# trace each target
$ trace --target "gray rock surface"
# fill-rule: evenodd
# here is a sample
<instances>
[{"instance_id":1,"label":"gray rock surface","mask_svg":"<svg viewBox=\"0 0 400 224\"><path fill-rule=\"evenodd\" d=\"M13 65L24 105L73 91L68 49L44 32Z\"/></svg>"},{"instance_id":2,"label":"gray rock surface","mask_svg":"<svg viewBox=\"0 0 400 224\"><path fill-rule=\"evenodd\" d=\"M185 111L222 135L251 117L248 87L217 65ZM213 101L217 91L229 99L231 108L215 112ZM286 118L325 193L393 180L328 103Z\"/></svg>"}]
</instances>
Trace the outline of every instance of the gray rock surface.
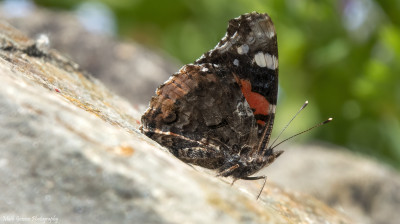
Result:
<instances>
[{"instance_id":1,"label":"gray rock surface","mask_svg":"<svg viewBox=\"0 0 400 224\"><path fill-rule=\"evenodd\" d=\"M4 12L6 10L0 2L0 19L5 19L13 26L25 32L34 39L43 34L48 35L50 46L62 52L79 64L81 68L89 72L95 77L101 80L109 88L114 92L135 104L147 104L161 80L165 80L179 69L177 60L161 52L156 53L137 44L132 42L117 41L116 38L105 34L94 33L86 29L79 20L76 15L70 12L60 11L51 11L40 8L33 8L29 10L22 16L12 16L13 14Z\"/></svg>"},{"instance_id":2,"label":"gray rock surface","mask_svg":"<svg viewBox=\"0 0 400 224\"><path fill-rule=\"evenodd\" d=\"M290 146L286 148L283 146L286 152L275 162L271 168L263 171L269 178L285 189L293 191L298 191L312 195L337 209L342 211L359 223L370 224L382 223L383 224L395 224L400 223L400 179L400 174L391 168L370 158L352 153L346 149L335 146L327 145L307 145L305 146Z\"/></svg>"},{"instance_id":3,"label":"gray rock surface","mask_svg":"<svg viewBox=\"0 0 400 224\"><path fill-rule=\"evenodd\" d=\"M19 221L23 218L35 223L44 223L44 220L63 223L351 223L346 216L311 196L285 191L269 181L259 201L254 200L261 183L240 181L232 187L227 181L215 177L211 174L193 168L181 162L166 152L158 145L138 132L140 113L125 101L112 93L99 82L84 71L76 64L54 50L43 52L36 48L36 43L4 22L0 22L0 138L2 143L0 147L0 185L2 196L0 203L0 217L8 220Z\"/></svg>"}]
</instances>

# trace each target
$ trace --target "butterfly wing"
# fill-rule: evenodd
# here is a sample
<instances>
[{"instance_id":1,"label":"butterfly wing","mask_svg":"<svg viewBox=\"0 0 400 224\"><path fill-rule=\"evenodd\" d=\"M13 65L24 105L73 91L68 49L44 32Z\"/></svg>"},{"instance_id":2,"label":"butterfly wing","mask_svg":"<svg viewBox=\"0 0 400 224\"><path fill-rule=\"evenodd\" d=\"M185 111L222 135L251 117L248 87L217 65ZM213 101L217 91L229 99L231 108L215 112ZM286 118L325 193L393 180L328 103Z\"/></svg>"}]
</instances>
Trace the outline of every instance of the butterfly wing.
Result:
<instances>
[{"instance_id":1,"label":"butterfly wing","mask_svg":"<svg viewBox=\"0 0 400 224\"><path fill-rule=\"evenodd\" d=\"M156 96L152 98L149 108L142 117L142 132L166 147L176 156L184 161L210 168L216 168L223 163L227 154L231 154L233 149L239 151L246 143L257 142L257 125L252 112L237 83L233 74L220 68L216 68L211 64L203 64L199 65L186 65L175 75L157 89ZM191 156L186 155L191 152Z\"/></svg>"},{"instance_id":2,"label":"butterfly wing","mask_svg":"<svg viewBox=\"0 0 400 224\"><path fill-rule=\"evenodd\" d=\"M142 130L145 134L166 147L181 160L208 168L218 168L233 156L239 153L243 154L246 149L254 151L259 143L261 137L267 136L263 142L268 140L273 125L278 87L278 60L276 34L273 24L267 14L254 13L243 15L230 21L226 35L213 50L206 53L192 65L186 65L166 82L157 89L156 96L152 98L149 108L142 117Z\"/></svg>"},{"instance_id":3,"label":"butterfly wing","mask_svg":"<svg viewBox=\"0 0 400 224\"><path fill-rule=\"evenodd\" d=\"M257 121L260 138L265 127L269 125L271 130L273 124L278 91L278 53L276 32L273 24L270 18L267 14L261 14L254 12L249 14L245 14L237 18L230 20L226 35L218 44L215 48L205 54L195 62L199 64L206 63L211 63L221 66L225 66L234 73L239 84L242 92L251 108Z\"/></svg>"}]
</instances>

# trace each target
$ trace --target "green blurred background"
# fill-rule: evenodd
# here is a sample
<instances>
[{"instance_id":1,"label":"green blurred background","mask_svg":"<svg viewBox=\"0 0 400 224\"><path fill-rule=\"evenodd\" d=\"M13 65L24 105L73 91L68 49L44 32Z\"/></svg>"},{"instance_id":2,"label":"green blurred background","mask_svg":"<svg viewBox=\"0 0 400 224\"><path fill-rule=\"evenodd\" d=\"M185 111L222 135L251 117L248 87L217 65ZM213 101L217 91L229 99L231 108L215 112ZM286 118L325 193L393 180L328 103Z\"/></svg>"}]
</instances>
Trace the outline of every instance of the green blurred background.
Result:
<instances>
[{"instance_id":1,"label":"green blurred background","mask_svg":"<svg viewBox=\"0 0 400 224\"><path fill-rule=\"evenodd\" d=\"M334 121L295 140L297 142L310 141L310 138L336 144L372 156L388 163L400 169L400 47L400 1L342 0L315 1L311 0L255 0L251 1L213 0L194 1L190 0L112 0L90 1L66 0L35 0L34 3L45 7L78 11L85 14L85 7L94 6L102 10L108 19L98 21L97 26L107 23L110 28L108 32L119 36L123 39L130 39L143 44L150 48L164 51L180 60L182 64L191 63L205 52L214 47L224 34L226 29L228 20L244 13L255 11L269 13L276 27L279 47L280 81L280 92L277 119L274 131L279 131L305 101L309 99L310 105L295 121L285 134L289 136L329 117L333 117Z\"/></svg>"}]
</instances>

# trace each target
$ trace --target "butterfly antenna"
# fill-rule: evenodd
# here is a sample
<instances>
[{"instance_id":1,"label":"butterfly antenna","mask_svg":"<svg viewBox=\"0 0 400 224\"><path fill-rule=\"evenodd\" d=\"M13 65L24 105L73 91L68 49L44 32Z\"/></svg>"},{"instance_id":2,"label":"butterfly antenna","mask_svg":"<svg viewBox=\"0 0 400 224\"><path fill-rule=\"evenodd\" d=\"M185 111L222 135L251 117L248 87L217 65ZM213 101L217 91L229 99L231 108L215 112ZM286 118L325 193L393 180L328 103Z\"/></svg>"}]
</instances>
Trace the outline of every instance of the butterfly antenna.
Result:
<instances>
[{"instance_id":1,"label":"butterfly antenna","mask_svg":"<svg viewBox=\"0 0 400 224\"><path fill-rule=\"evenodd\" d=\"M290 124L297 116L308 104L308 101L305 101L305 103L303 105L299 110L286 125L275 139L272 143L271 145L271 148L275 148L273 147L272 147L274 144L279 138L282 134L288 127Z\"/></svg>"},{"instance_id":2,"label":"butterfly antenna","mask_svg":"<svg viewBox=\"0 0 400 224\"><path fill-rule=\"evenodd\" d=\"M276 148L276 147L285 142L297 136L307 132L313 129L323 125L327 123L328 123L334 119L332 118L330 118L312 127L307 129L292 136L284 140L273 146L271 146L272 149Z\"/></svg>"}]
</instances>

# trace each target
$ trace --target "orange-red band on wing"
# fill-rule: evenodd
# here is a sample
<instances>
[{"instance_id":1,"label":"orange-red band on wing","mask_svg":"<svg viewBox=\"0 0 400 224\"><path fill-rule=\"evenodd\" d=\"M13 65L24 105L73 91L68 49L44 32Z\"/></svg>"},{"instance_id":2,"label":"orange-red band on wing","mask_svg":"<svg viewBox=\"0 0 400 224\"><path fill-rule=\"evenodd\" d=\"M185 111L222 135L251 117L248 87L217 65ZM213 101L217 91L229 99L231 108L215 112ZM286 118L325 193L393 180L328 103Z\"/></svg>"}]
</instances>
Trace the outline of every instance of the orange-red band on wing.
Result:
<instances>
[{"instance_id":1,"label":"orange-red band on wing","mask_svg":"<svg viewBox=\"0 0 400 224\"><path fill-rule=\"evenodd\" d=\"M267 115L268 115L269 111L269 103L267 99L260 94L255 92L251 92L251 85L250 81L241 79L239 79L241 86L241 90L248 103L253 110L254 108L254 114ZM262 125L265 125L265 121L259 120L256 122Z\"/></svg>"}]
</instances>

